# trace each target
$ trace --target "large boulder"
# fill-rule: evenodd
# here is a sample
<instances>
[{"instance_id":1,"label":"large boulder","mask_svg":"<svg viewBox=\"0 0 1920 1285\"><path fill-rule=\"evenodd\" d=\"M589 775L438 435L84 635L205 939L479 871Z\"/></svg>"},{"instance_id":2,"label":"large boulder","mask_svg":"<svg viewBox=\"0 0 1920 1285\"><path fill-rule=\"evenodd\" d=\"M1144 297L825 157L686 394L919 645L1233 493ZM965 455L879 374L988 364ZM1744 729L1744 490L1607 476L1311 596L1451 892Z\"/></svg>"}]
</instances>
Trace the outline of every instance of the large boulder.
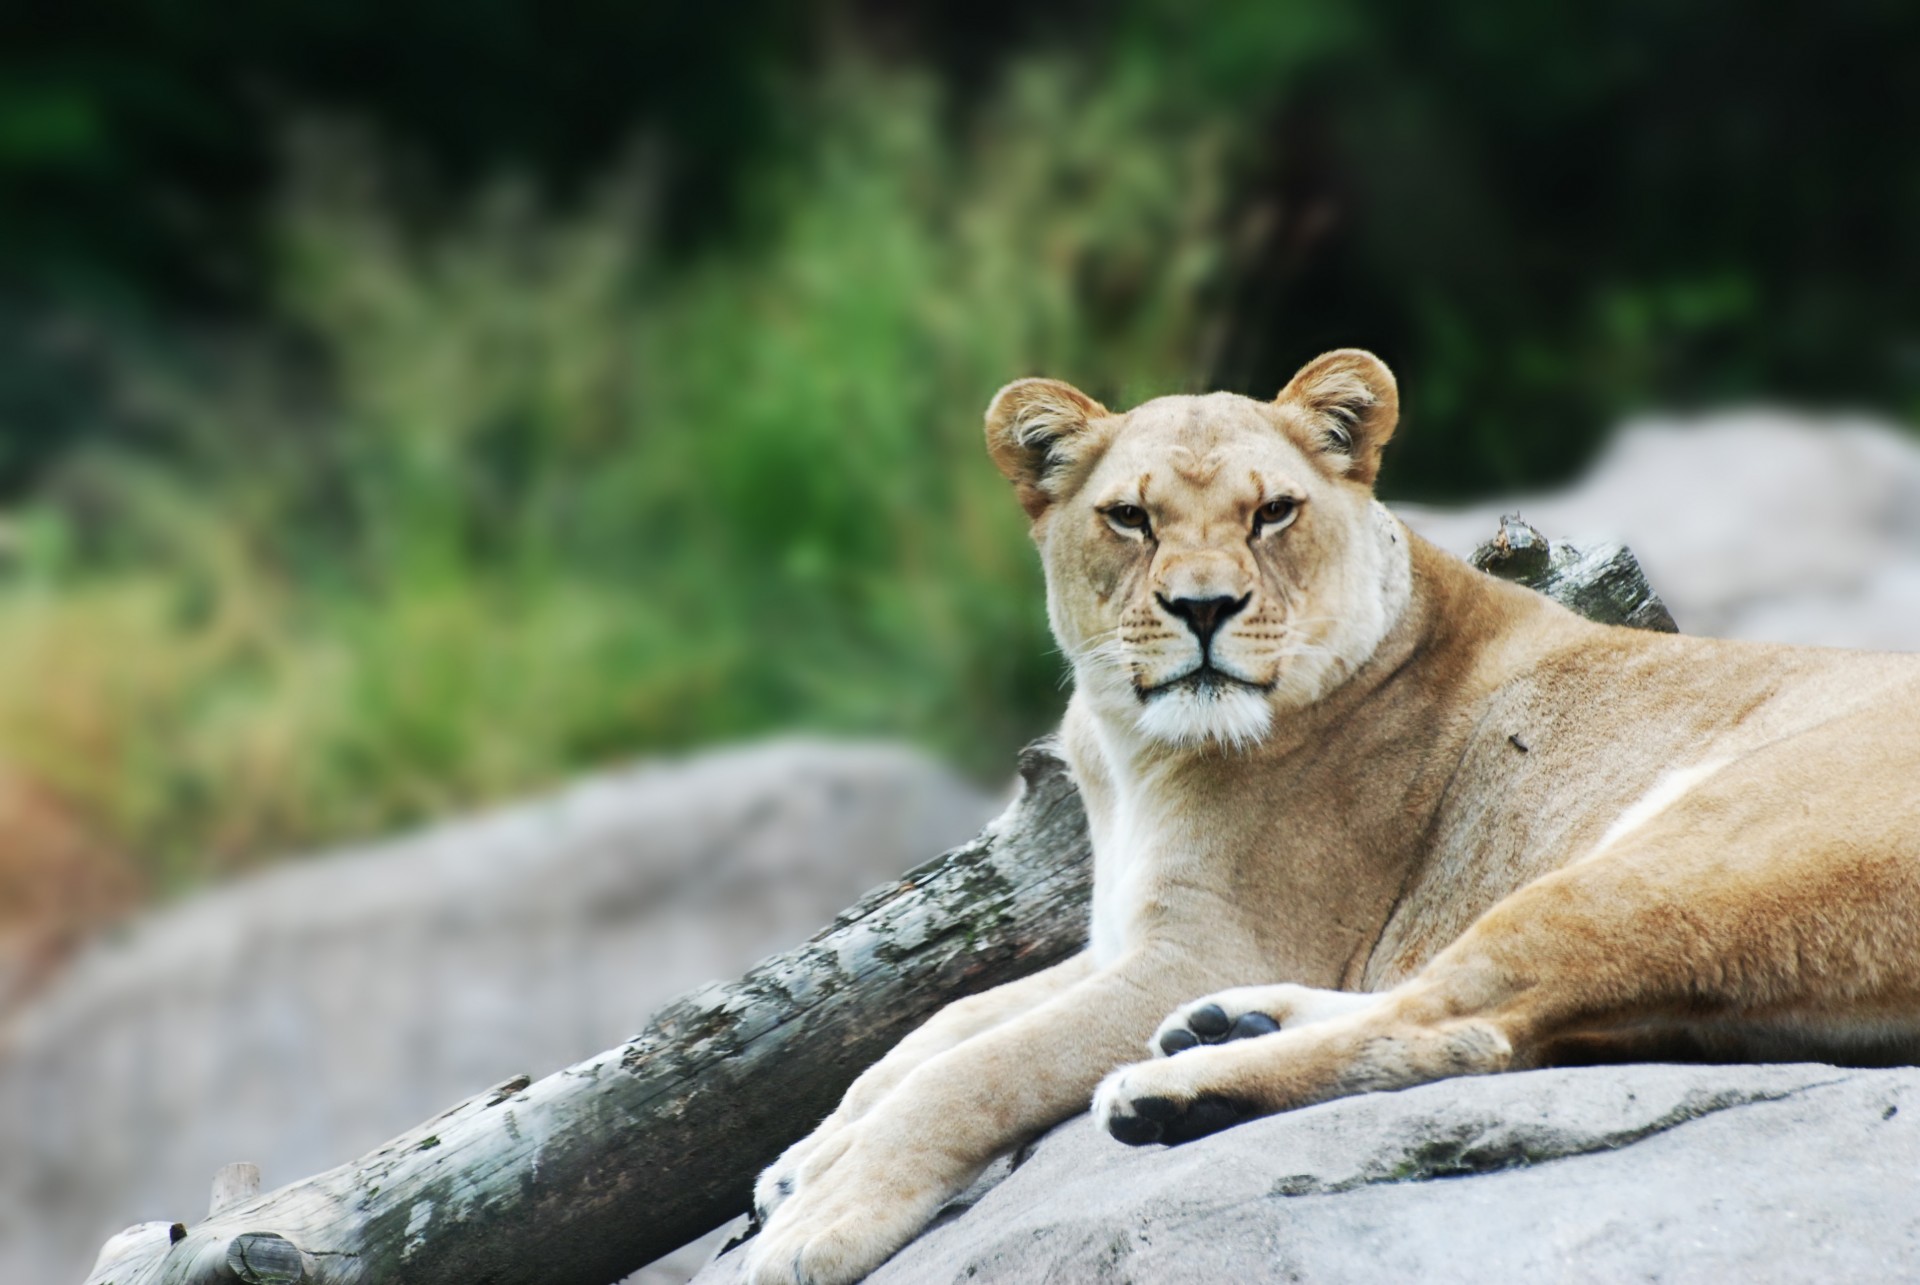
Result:
<instances>
[{"instance_id":1,"label":"large boulder","mask_svg":"<svg viewBox=\"0 0 1920 1285\"><path fill-rule=\"evenodd\" d=\"M118 938L96 944L9 1024L0 1046L0 1280L12 1285L62 1285L80 1279L105 1238L137 1219L193 1220L205 1212L211 1175L227 1161L258 1162L270 1187L328 1168L518 1070L540 1075L623 1041L665 1000L712 979L736 976L765 954L804 939L863 892L975 833L994 803L923 754L899 746L792 739L603 775L543 799L440 826L410 838L290 863L151 913Z\"/></svg>"},{"instance_id":2,"label":"large boulder","mask_svg":"<svg viewBox=\"0 0 1920 1285\"><path fill-rule=\"evenodd\" d=\"M929 1285L933 1282L1153 1283L1253 1281L1490 1283L1551 1281L1786 1282L1920 1280L1920 1069L1860 1070L1803 1064L1778 1066L1634 1066L1546 1071L1446 1081L1402 1092L1364 1095L1250 1123L1178 1148L1125 1148L1077 1116L970 1192L971 1208L949 1214L869 1278L873 1285ZM742 1279L742 1252L732 1252L696 1278L697 1285L729 1285Z\"/></svg>"}]
</instances>

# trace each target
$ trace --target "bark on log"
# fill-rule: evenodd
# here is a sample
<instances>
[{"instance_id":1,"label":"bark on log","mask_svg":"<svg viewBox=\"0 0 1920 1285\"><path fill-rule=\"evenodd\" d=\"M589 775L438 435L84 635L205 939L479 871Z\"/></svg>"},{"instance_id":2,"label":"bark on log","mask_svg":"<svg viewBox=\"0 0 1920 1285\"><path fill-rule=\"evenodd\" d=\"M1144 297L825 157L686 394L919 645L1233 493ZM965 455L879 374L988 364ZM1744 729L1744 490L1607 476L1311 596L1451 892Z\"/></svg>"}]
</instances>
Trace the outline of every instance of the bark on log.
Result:
<instances>
[{"instance_id":1,"label":"bark on log","mask_svg":"<svg viewBox=\"0 0 1920 1285\"><path fill-rule=\"evenodd\" d=\"M357 1160L277 1191L224 1206L199 1225L144 1223L108 1241L87 1285L201 1285L207 1283L474 1285L538 1280L553 1285L606 1285L745 1210L754 1174L829 1111L857 1073L947 1002L1033 972L1083 947L1092 867L1080 799L1049 741L1022 752L1020 797L978 839L869 894L806 944L765 961L739 981L695 991L665 1008L630 1042L534 1083L520 1075L477 1095ZM1537 588L1597 620L1671 629L1673 624L1624 548L1551 545L1515 518L1474 561Z\"/></svg>"},{"instance_id":2,"label":"bark on log","mask_svg":"<svg viewBox=\"0 0 1920 1285\"><path fill-rule=\"evenodd\" d=\"M1516 514L1504 515L1494 537L1477 548L1471 558L1473 566L1502 578L1523 583L1596 621L1664 632L1679 632L1669 609L1649 585L1633 554L1622 544L1603 542L1576 544L1561 540L1550 541Z\"/></svg>"}]
</instances>

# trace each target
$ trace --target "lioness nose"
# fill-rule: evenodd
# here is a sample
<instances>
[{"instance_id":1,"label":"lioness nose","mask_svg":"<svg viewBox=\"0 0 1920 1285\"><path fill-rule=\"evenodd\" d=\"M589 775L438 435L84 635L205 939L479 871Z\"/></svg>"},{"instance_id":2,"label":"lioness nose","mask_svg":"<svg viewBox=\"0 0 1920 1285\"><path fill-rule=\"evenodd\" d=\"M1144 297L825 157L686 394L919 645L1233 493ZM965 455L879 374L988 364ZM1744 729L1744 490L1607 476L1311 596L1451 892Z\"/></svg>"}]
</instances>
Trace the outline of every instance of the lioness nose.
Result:
<instances>
[{"instance_id":1,"label":"lioness nose","mask_svg":"<svg viewBox=\"0 0 1920 1285\"><path fill-rule=\"evenodd\" d=\"M1161 595L1156 595L1163 608L1171 614L1183 620L1199 639L1204 649L1220 625L1247 606L1251 597L1249 593L1238 598L1226 596L1169 599Z\"/></svg>"}]
</instances>

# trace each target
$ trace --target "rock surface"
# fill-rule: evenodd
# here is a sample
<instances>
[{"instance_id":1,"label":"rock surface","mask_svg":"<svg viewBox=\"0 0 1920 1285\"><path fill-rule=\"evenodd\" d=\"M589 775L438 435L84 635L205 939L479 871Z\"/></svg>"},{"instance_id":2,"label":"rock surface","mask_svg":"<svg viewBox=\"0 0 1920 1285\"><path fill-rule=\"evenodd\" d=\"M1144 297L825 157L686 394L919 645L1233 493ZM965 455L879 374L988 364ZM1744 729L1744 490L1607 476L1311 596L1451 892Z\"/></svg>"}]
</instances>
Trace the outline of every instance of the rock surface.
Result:
<instances>
[{"instance_id":1,"label":"rock surface","mask_svg":"<svg viewBox=\"0 0 1920 1285\"><path fill-rule=\"evenodd\" d=\"M1040 1140L998 1184L976 1186L973 1207L936 1225L869 1278L873 1285L943 1282L1152 1283L1251 1281L1376 1282L1747 1282L1884 1281L1920 1279L1920 1069L1858 1070L1806 1064L1779 1066L1630 1066L1534 1072L1442 1082L1403 1092L1363 1095L1244 1125L1179 1148L1123 1148L1079 1116ZM695 1278L699 1285L738 1283L744 1254L733 1252Z\"/></svg>"},{"instance_id":2,"label":"rock surface","mask_svg":"<svg viewBox=\"0 0 1920 1285\"><path fill-rule=\"evenodd\" d=\"M1632 549L1684 633L1886 650L1920 650L1920 441L1884 423L1860 417L1812 417L1780 411L1719 412L1692 420L1646 419L1627 425L1583 479L1562 492L1508 498L1455 510L1395 504L1395 511L1417 531L1464 558L1495 529L1502 514L1514 511L1554 539L1622 541Z\"/></svg>"},{"instance_id":3,"label":"rock surface","mask_svg":"<svg viewBox=\"0 0 1920 1285\"><path fill-rule=\"evenodd\" d=\"M104 1239L138 1218L193 1219L204 1213L214 1170L237 1159L259 1163L269 1188L333 1166L516 1070L540 1075L623 1041L664 1001L709 979L738 975L764 954L805 939L863 892L975 833L995 804L925 756L902 747L793 739L604 775L547 798L346 853L292 862L151 914L121 939L98 944L13 1022L0 1050L0 1279L11 1285L64 1285L81 1277Z\"/></svg>"}]
</instances>

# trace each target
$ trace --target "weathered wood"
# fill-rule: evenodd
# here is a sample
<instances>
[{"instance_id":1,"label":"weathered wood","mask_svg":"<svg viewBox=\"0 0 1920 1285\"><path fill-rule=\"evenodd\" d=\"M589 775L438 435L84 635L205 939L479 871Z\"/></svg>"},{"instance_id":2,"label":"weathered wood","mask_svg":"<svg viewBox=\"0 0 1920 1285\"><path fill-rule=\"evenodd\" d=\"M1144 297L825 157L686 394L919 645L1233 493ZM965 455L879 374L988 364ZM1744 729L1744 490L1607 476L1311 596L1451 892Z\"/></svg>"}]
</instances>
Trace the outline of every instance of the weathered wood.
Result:
<instances>
[{"instance_id":1,"label":"weathered wood","mask_svg":"<svg viewBox=\"0 0 1920 1285\"><path fill-rule=\"evenodd\" d=\"M1668 632L1679 632L1668 608L1648 583L1634 555L1623 545L1605 542L1579 544L1547 538L1515 514L1504 515L1494 537L1476 549L1470 562L1483 571L1527 585L1598 622Z\"/></svg>"},{"instance_id":2,"label":"weathered wood","mask_svg":"<svg viewBox=\"0 0 1920 1285\"><path fill-rule=\"evenodd\" d=\"M746 1208L753 1175L830 1110L855 1075L936 1010L954 999L1028 974L1084 946L1091 863L1081 802L1054 748L1043 740L1021 754L1021 795L979 838L863 898L808 943L770 958L737 982L703 988L671 1004L627 1044L535 1082L514 1076L345 1166L222 1210L192 1229L145 1223L108 1243L88 1285L201 1285L205 1282L446 1285L537 1280L553 1285L604 1285L719 1224ZM1623 547L1550 544L1515 518L1477 564L1539 588L1572 608L1606 622L1672 629L1672 622Z\"/></svg>"},{"instance_id":3,"label":"weathered wood","mask_svg":"<svg viewBox=\"0 0 1920 1285\"><path fill-rule=\"evenodd\" d=\"M216 1173L211 1186L209 1216L215 1216L258 1195L262 1187L262 1173L257 1165L244 1161L227 1164Z\"/></svg>"}]
</instances>

